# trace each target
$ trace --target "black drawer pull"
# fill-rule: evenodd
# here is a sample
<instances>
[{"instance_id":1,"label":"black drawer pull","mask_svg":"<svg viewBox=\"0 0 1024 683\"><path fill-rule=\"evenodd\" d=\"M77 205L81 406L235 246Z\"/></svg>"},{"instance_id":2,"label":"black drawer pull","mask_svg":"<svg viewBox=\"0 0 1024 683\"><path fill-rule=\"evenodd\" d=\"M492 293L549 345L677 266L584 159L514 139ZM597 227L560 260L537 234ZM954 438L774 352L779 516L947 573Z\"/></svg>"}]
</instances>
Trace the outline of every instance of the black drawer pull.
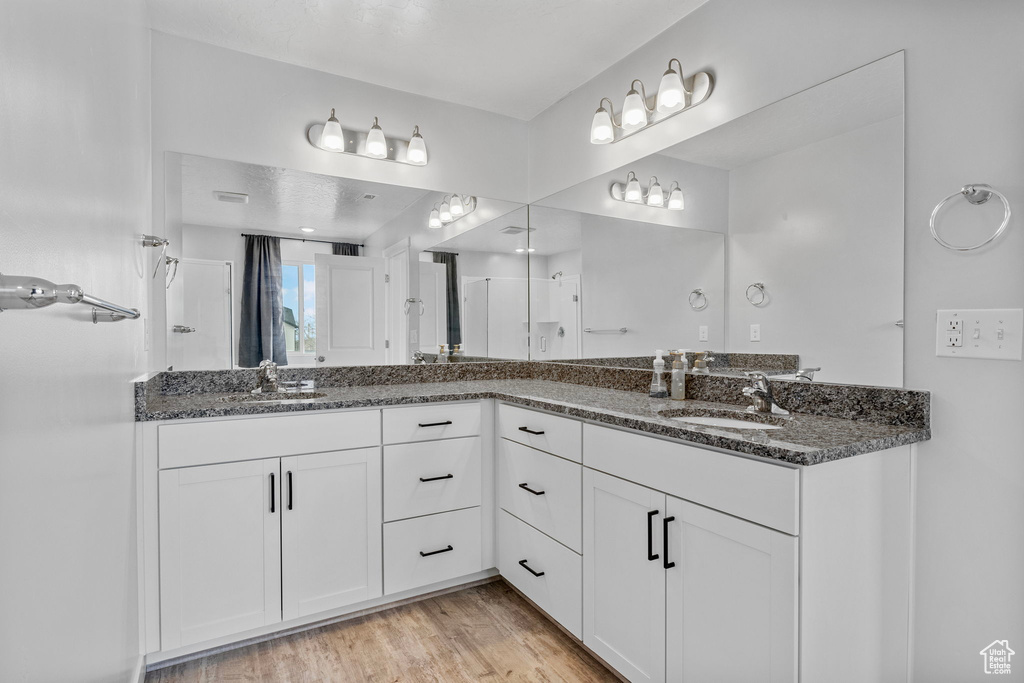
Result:
<instances>
[{"instance_id":1,"label":"black drawer pull","mask_svg":"<svg viewBox=\"0 0 1024 683\"><path fill-rule=\"evenodd\" d=\"M293 475L291 471L288 471L287 474L288 498L288 504L287 509L292 511L293 507Z\"/></svg>"},{"instance_id":2,"label":"black drawer pull","mask_svg":"<svg viewBox=\"0 0 1024 683\"><path fill-rule=\"evenodd\" d=\"M653 517L659 514L658 510L648 511L647 530L647 536L648 558L649 561L654 561L659 559L659 555L653 553L653 531L652 527L653 521Z\"/></svg>"},{"instance_id":3,"label":"black drawer pull","mask_svg":"<svg viewBox=\"0 0 1024 683\"><path fill-rule=\"evenodd\" d=\"M432 477L428 478L424 478L420 477L418 481L425 482L429 482L450 479L454 478L453 474L449 473L449 474L442 476Z\"/></svg>"},{"instance_id":4,"label":"black drawer pull","mask_svg":"<svg viewBox=\"0 0 1024 683\"><path fill-rule=\"evenodd\" d=\"M535 431L528 428L524 426L519 428L519 431L525 432L532 435L543 435L546 433L543 431Z\"/></svg>"},{"instance_id":5,"label":"black drawer pull","mask_svg":"<svg viewBox=\"0 0 1024 683\"><path fill-rule=\"evenodd\" d=\"M675 520L675 516L670 516L663 519L663 551L664 553L663 568L667 570L674 567L676 563L669 561L669 533L668 529L669 523Z\"/></svg>"},{"instance_id":6,"label":"black drawer pull","mask_svg":"<svg viewBox=\"0 0 1024 683\"><path fill-rule=\"evenodd\" d=\"M419 423L418 426L422 428L440 426L452 425L454 423L450 420L440 422L432 423Z\"/></svg>"},{"instance_id":7,"label":"black drawer pull","mask_svg":"<svg viewBox=\"0 0 1024 683\"><path fill-rule=\"evenodd\" d=\"M420 552L421 557L426 557L442 553L448 552L453 550L453 545L448 545L447 547L439 550L429 552L425 552L421 551Z\"/></svg>"},{"instance_id":8,"label":"black drawer pull","mask_svg":"<svg viewBox=\"0 0 1024 683\"><path fill-rule=\"evenodd\" d=\"M271 514L276 512L275 503L276 498L275 483L275 476L272 472L269 476L270 478L270 510Z\"/></svg>"},{"instance_id":9,"label":"black drawer pull","mask_svg":"<svg viewBox=\"0 0 1024 683\"><path fill-rule=\"evenodd\" d=\"M537 491L529 488L528 483L522 483L517 486L523 489L534 495L544 495L546 491Z\"/></svg>"},{"instance_id":10,"label":"black drawer pull","mask_svg":"<svg viewBox=\"0 0 1024 683\"><path fill-rule=\"evenodd\" d=\"M545 575L545 571L538 572L534 570L527 565L527 559L522 559L524 560L520 560L518 564L531 573L534 577L540 577Z\"/></svg>"}]
</instances>

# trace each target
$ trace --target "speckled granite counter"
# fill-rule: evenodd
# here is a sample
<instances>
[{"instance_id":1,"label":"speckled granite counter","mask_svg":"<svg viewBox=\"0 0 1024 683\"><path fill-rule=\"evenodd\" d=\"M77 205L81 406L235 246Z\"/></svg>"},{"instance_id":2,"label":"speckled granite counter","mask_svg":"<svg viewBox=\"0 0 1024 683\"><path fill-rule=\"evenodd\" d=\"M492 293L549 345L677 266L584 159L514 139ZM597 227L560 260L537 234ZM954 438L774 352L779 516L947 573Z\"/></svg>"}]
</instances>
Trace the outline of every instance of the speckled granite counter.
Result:
<instances>
[{"instance_id":1,"label":"speckled granite counter","mask_svg":"<svg viewBox=\"0 0 1024 683\"><path fill-rule=\"evenodd\" d=\"M891 424L796 413L786 419L782 428L773 430L735 429L694 425L658 415L658 411L683 407L741 411L743 406L690 400L685 402L649 398L643 393L539 379L498 379L361 386L317 387L323 398L262 402L229 402L222 400L228 393L190 393L168 394L145 391L145 382L137 384L137 420L142 421L188 419L244 415L257 415L347 408L376 407L490 398L601 423L751 455L803 465L812 465L930 439L926 408L923 422L917 419ZM927 396L924 392L907 392Z\"/></svg>"}]
</instances>

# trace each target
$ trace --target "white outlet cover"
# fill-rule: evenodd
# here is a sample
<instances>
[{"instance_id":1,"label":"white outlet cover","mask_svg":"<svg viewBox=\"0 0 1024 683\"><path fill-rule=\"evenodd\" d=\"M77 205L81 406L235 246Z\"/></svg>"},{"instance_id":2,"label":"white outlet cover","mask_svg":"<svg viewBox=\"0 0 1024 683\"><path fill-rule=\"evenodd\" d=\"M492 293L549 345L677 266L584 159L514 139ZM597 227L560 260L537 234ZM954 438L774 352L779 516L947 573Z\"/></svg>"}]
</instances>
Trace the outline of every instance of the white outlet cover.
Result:
<instances>
[{"instance_id":1,"label":"white outlet cover","mask_svg":"<svg viewBox=\"0 0 1024 683\"><path fill-rule=\"evenodd\" d=\"M707 342L709 338L709 329L707 325L699 326L699 341L703 342Z\"/></svg>"},{"instance_id":2,"label":"white outlet cover","mask_svg":"<svg viewBox=\"0 0 1024 683\"><path fill-rule=\"evenodd\" d=\"M761 329L759 324L750 324L750 342L759 342L761 339Z\"/></svg>"},{"instance_id":3,"label":"white outlet cover","mask_svg":"<svg viewBox=\"0 0 1024 683\"><path fill-rule=\"evenodd\" d=\"M1010 360L1021 361L1024 348L1024 309L946 309L937 311L936 324L936 355L946 357ZM960 337L960 346L949 346L950 339Z\"/></svg>"}]
</instances>

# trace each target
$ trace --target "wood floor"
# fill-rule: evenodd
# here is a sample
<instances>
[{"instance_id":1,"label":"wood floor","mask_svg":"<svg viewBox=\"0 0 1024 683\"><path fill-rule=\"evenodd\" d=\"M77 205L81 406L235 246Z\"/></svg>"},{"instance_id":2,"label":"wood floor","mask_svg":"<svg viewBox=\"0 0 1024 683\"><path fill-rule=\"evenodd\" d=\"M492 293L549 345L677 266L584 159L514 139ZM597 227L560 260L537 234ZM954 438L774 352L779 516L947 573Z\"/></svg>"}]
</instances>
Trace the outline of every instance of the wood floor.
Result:
<instances>
[{"instance_id":1,"label":"wood floor","mask_svg":"<svg viewBox=\"0 0 1024 683\"><path fill-rule=\"evenodd\" d=\"M147 674L146 683L203 683L217 681L290 682L404 682L537 681L594 682L619 680L505 583L497 581L362 617L160 669Z\"/></svg>"}]
</instances>

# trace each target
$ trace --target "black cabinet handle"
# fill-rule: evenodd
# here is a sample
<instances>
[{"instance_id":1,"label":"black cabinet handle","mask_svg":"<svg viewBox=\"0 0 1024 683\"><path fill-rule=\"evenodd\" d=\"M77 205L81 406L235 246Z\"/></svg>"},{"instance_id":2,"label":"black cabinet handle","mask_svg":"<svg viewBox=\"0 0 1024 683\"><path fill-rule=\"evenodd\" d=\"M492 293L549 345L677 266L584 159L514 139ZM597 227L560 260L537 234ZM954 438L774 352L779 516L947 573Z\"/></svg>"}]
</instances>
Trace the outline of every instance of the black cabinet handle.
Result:
<instances>
[{"instance_id":1,"label":"black cabinet handle","mask_svg":"<svg viewBox=\"0 0 1024 683\"><path fill-rule=\"evenodd\" d=\"M545 571L538 572L534 570L527 565L527 559L522 559L524 560L520 560L518 564L531 573L534 577L540 577L545 575Z\"/></svg>"},{"instance_id":2,"label":"black cabinet handle","mask_svg":"<svg viewBox=\"0 0 1024 683\"><path fill-rule=\"evenodd\" d=\"M649 561L654 561L659 559L659 555L653 553L653 527L652 529L654 515L655 516L659 514L658 510L648 511L647 530L647 536L648 558Z\"/></svg>"},{"instance_id":3,"label":"black cabinet handle","mask_svg":"<svg viewBox=\"0 0 1024 683\"><path fill-rule=\"evenodd\" d=\"M532 435L542 435L546 433L543 431L535 431L528 428L524 426L519 428L519 431L523 431Z\"/></svg>"},{"instance_id":4,"label":"black cabinet handle","mask_svg":"<svg viewBox=\"0 0 1024 683\"><path fill-rule=\"evenodd\" d=\"M668 529L669 523L675 520L675 516L669 516L663 519L663 554L664 552L663 568L667 570L674 567L676 563L669 561L669 533Z\"/></svg>"},{"instance_id":5,"label":"black cabinet handle","mask_svg":"<svg viewBox=\"0 0 1024 683\"><path fill-rule=\"evenodd\" d=\"M287 473L288 501L287 509L292 511L293 507L293 474L290 470Z\"/></svg>"},{"instance_id":6,"label":"black cabinet handle","mask_svg":"<svg viewBox=\"0 0 1024 683\"><path fill-rule=\"evenodd\" d=\"M275 475L276 474L272 473L269 475L270 479L270 513L276 513L275 501L276 497L275 484Z\"/></svg>"},{"instance_id":7,"label":"black cabinet handle","mask_svg":"<svg viewBox=\"0 0 1024 683\"><path fill-rule=\"evenodd\" d=\"M420 477L418 481L425 482L429 482L450 479L454 478L453 474L449 473L449 474L442 476L433 477L425 478Z\"/></svg>"},{"instance_id":8,"label":"black cabinet handle","mask_svg":"<svg viewBox=\"0 0 1024 683\"><path fill-rule=\"evenodd\" d=\"M537 491L529 488L528 483L522 483L517 486L525 490L534 495L544 495L546 491Z\"/></svg>"},{"instance_id":9,"label":"black cabinet handle","mask_svg":"<svg viewBox=\"0 0 1024 683\"><path fill-rule=\"evenodd\" d=\"M447 547L439 550L429 552L425 552L421 551L420 552L421 557L426 557L443 553L448 552L453 550L453 545L448 545Z\"/></svg>"},{"instance_id":10,"label":"black cabinet handle","mask_svg":"<svg viewBox=\"0 0 1024 683\"><path fill-rule=\"evenodd\" d=\"M418 423L418 426L422 428L440 426L452 425L454 423L450 420L440 422L432 423Z\"/></svg>"}]
</instances>

